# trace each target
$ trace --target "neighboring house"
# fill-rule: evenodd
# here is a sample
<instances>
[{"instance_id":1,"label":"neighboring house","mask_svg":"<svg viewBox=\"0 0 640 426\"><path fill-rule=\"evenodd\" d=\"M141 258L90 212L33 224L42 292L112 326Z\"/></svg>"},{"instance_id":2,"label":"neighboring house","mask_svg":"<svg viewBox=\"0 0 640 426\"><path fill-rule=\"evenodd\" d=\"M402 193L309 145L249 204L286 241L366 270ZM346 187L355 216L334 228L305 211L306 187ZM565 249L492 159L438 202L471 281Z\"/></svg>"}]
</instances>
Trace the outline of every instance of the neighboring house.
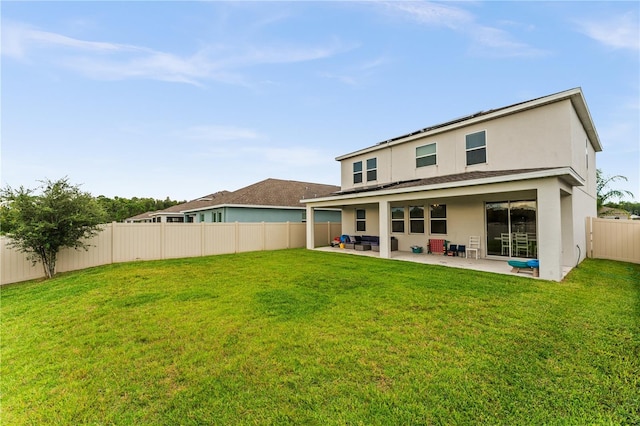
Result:
<instances>
[{"instance_id":1,"label":"neighboring house","mask_svg":"<svg viewBox=\"0 0 640 426\"><path fill-rule=\"evenodd\" d=\"M493 259L539 258L541 278L560 281L566 271L584 259L586 252L585 218L596 216L596 172L595 153L603 150L581 89L577 88L536 99L471 115L410 133L336 158L341 164L341 191L335 195L307 200L307 248L313 248L314 234L313 224L316 210L334 207L342 208L342 232L346 234L380 236L380 257L390 258L390 236L398 240L400 250L409 251L412 245L426 246L429 239L443 239L455 244L467 244L470 236L481 236L480 256ZM514 242L515 234L526 238L526 245Z\"/></svg>"},{"instance_id":2,"label":"neighboring house","mask_svg":"<svg viewBox=\"0 0 640 426\"><path fill-rule=\"evenodd\" d=\"M124 223L152 223L153 219L151 215L156 212L146 212L132 217L130 217L124 220Z\"/></svg>"},{"instance_id":3,"label":"neighboring house","mask_svg":"<svg viewBox=\"0 0 640 426\"><path fill-rule=\"evenodd\" d=\"M621 209L604 206L599 209L598 214L599 218L607 219L628 220L632 220L631 215L628 211Z\"/></svg>"},{"instance_id":4,"label":"neighboring house","mask_svg":"<svg viewBox=\"0 0 640 426\"><path fill-rule=\"evenodd\" d=\"M216 193L207 195L193 200L170 207L164 210L144 213L130 218L125 219L124 223L180 223L185 222L185 217L182 211L184 209L197 208L208 205L229 192L227 191L221 191Z\"/></svg>"},{"instance_id":5,"label":"neighboring house","mask_svg":"<svg viewBox=\"0 0 640 426\"><path fill-rule=\"evenodd\" d=\"M229 194L229 191L220 191L181 204L175 205L164 210L153 213L154 222L180 223L185 222L190 222L183 212L185 210L202 208L216 202L228 194Z\"/></svg>"},{"instance_id":6,"label":"neighboring house","mask_svg":"<svg viewBox=\"0 0 640 426\"><path fill-rule=\"evenodd\" d=\"M301 200L329 195L340 190L339 186L287 180L267 179L232 192L225 192L197 206L182 206L179 210L184 217L184 222L306 222L306 209ZM318 209L315 218L317 222L341 222L340 208Z\"/></svg>"}]
</instances>

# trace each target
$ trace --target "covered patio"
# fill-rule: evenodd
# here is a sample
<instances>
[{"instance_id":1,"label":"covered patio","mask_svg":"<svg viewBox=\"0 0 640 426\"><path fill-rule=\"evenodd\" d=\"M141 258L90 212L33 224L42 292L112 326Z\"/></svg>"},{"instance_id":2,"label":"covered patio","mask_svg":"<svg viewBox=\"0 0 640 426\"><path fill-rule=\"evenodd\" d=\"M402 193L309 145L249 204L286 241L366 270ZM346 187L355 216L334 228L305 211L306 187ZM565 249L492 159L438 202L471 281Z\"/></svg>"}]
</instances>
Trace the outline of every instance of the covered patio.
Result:
<instances>
[{"instance_id":1,"label":"covered patio","mask_svg":"<svg viewBox=\"0 0 640 426\"><path fill-rule=\"evenodd\" d=\"M529 278L536 278L530 273L524 272L514 273L507 262L509 259L502 260L482 258L476 259L473 257L468 258L457 256L445 256L438 254L415 253L404 251L392 251L389 259L418 263L479 271L499 274L517 276ZM331 252L347 255L365 256L372 257L380 257L380 253L372 250L363 251L326 246L313 249L318 251ZM563 267L562 274L563 279L571 269L570 267Z\"/></svg>"},{"instance_id":2,"label":"covered patio","mask_svg":"<svg viewBox=\"0 0 640 426\"><path fill-rule=\"evenodd\" d=\"M573 206L572 185L579 185L569 169L558 169L528 170L461 174L458 181L441 182L435 178L415 181L340 193L326 197L305 201L307 205L307 249L316 249L313 223L315 210L321 208L340 208L342 212L342 234L353 236L374 236L379 238L379 252L369 255L395 259L405 255L408 260L510 274L509 260L525 261L529 259L539 259L539 276L546 280L561 281L583 253L584 241L575 239L583 225L573 221L573 211L580 206ZM474 261L474 268L465 260L423 255L413 256L410 247L415 246L425 247L431 239L445 240L450 244L469 246L472 237L480 239L479 259ZM391 236L398 241L398 254L390 246ZM523 243L515 237L526 235Z\"/></svg>"}]
</instances>

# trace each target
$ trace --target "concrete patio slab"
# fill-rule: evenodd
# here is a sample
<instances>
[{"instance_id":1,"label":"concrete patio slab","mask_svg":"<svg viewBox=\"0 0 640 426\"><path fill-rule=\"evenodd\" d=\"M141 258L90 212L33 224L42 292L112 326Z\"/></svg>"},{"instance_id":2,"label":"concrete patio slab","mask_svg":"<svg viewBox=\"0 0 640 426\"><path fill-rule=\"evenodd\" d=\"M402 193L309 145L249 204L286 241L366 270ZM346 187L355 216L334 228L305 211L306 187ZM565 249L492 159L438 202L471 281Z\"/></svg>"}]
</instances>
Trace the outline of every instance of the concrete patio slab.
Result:
<instances>
[{"instance_id":1,"label":"concrete patio slab","mask_svg":"<svg viewBox=\"0 0 640 426\"><path fill-rule=\"evenodd\" d=\"M523 272L517 273L511 272L512 267L508 265L507 260L478 258L480 259L451 256L446 256L435 254L418 253L399 251L391 251L391 260L396 260L435 265L472 270L538 279L530 273ZM341 249L338 247L317 247L315 250L351 255L374 257L379 257L379 252L373 251L358 251L351 249ZM572 269L566 266L563 270L563 278Z\"/></svg>"}]
</instances>

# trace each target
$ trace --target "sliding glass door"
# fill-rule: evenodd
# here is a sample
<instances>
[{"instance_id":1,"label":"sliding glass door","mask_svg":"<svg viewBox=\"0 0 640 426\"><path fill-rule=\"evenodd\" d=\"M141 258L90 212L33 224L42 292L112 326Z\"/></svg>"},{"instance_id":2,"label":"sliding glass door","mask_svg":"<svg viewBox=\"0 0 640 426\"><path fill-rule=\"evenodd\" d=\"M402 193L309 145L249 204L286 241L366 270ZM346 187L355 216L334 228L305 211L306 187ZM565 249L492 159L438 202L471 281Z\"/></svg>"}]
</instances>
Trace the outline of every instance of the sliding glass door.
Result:
<instances>
[{"instance_id":1,"label":"sliding glass door","mask_svg":"<svg viewBox=\"0 0 640 426\"><path fill-rule=\"evenodd\" d=\"M536 203L535 199L525 201L507 201L486 203L487 243L487 254L497 256L531 258L537 258Z\"/></svg>"}]
</instances>

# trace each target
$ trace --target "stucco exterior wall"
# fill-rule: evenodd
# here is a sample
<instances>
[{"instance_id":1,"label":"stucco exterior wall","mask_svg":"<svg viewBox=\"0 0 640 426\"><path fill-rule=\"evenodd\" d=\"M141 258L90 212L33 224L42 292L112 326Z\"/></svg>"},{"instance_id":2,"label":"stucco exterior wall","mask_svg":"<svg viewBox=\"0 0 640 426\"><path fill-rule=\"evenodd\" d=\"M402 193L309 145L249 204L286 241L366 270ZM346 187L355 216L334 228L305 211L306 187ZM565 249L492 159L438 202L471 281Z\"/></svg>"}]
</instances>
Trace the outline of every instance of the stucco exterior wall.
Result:
<instances>
[{"instance_id":1,"label":"stucco exterior wall","mask_svg":"<svg viewBox=\"0 0 640 426\"><path fill-rule=\"evenodd\" d=\"M505 170L545 167L574 167L581 177L587 178L585 155L585 142L589 139L569 99L555 103L505 116L471 124L467 126L451 130L427 132L423 137L414 136L406 138L406 142L381 143L375 150L341 160L341 181L343 190L385 183L461 173L470 171ZM466 152L465 135L481 131L486 131L487 163L466 166ZM435 142L437 151L437 164L423 167L416 167L416 148ZM377 180L367 182L366 169L366 160L373 158L377 158ZM353 184L353 162L363 161L363 183ZM595 174L595 151L589 142L587 146Z\"/></svg>"},{"instance_id":2,"label":"stucco exterior wall","mask_svg":"<svg viewBox=\"0 0 640 426\"><path fill-rule=\"evenodd\" d=\"M593 146L590 142L587 134L575 111L576 110L570 109L571 139L572 161L570 165L582 178L586 182L582 190L586 192L595 198L597 193L596 182L596 167L595 150Z\"/></svg>"}]
</instances>

